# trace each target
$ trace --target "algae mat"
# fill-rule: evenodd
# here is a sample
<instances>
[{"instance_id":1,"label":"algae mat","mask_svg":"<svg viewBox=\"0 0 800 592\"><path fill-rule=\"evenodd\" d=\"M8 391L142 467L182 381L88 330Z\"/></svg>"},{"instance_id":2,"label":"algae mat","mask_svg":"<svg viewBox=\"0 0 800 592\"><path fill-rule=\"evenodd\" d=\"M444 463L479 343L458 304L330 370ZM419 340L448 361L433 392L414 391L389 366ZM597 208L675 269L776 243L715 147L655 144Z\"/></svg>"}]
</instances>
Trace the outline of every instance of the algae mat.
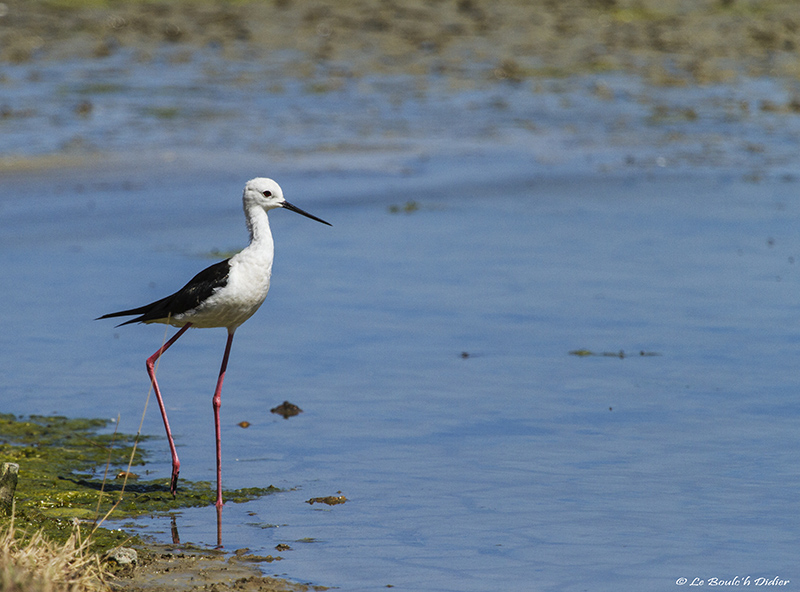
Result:
<instances>
[{"instance_id":1,"label":"algae mat","mask_svg":"<svg viewBox=\"0 0 800 592\"><path fill-rule=\"evenodd\" d=\"M182 480L179 485L178 496L170 495L168 479L140 480L134 471L145 464L146 451L138 447L134 450L135 436L109 431L109 421L98 419L74 419L57 416L32 416L24 418L0 414L0 461L19 463L20 468L15 500L15 519L17 527L43 529L48 537L65 541L77 520L88 533L113 508L113 518L120 518L214 504L215 494L210 483ZM97 529L93 535L96 550L104 550L129 540L131 536L119 530ZM229 502L239 503L277 491L274 487L225 490L225 499Z\"/></svg>"}]
</instances>

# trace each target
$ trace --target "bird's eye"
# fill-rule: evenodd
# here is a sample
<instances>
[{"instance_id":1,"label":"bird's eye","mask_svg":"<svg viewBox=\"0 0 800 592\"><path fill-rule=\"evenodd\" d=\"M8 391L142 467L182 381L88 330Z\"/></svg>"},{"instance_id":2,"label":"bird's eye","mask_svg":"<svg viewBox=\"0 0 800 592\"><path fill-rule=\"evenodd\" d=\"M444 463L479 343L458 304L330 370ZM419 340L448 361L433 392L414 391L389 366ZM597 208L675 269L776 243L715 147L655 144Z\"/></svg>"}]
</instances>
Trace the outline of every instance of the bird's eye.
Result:
<instances>
[{"instance_id":1,"label":"bird's eye","mask_svg":"<svg viewBox=\"0 0 800 592\"><path fill-rule=\"evenodd\" d=\"M266 190L261 193L265 196L263 197L270 197L272 196L272 192L268 190Z\"/></svg>"}]
</instances>

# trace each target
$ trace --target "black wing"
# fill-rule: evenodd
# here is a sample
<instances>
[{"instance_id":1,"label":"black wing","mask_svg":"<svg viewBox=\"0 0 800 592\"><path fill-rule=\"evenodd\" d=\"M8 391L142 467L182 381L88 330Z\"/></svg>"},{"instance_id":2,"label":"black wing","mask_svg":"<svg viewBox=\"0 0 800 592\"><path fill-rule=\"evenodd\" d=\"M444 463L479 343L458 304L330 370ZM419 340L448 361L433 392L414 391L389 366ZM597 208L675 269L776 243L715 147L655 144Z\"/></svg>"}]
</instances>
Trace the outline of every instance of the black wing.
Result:
<instances>
[{"instance_id":1,"label":"black wing","mask_svg":"<svg viewBox=\"0 0 800 592\"><path fill-rule=\"evenodd\" d=\"M211 296L215 289L226 286L230 267L228 258L203 270L191 279L185 286L175 293L155 302L133 309L106 314L95 320L124 316L141 315L136 318L127 321L118 326L139 322L148 322L167 319L169 317L194 309Z\"/></svg>"}]
</instances>

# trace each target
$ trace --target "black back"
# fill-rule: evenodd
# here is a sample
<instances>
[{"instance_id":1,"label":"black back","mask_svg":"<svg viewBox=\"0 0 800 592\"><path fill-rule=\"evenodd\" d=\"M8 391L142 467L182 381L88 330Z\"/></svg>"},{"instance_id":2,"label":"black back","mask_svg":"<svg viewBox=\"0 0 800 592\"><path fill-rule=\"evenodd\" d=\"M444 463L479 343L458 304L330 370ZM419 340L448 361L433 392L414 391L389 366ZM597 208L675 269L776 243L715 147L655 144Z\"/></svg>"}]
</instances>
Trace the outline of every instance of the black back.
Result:
<instances>
[{"instance_id":1,"label":"black back","mask_svg":"<svg viewBox=\"0 0 800 592\"><path fill-rule=\"evenodd\" d=\"M209 298L216 289L223 287L227 284L230 269L229 258L203 270L196 275L180 290L162 299L134 309L105 314L97 319L136 315L141 315L128 321L118 326L139 322L149 322L166 319L193 309Z\"/></svg>"}]
</instances>

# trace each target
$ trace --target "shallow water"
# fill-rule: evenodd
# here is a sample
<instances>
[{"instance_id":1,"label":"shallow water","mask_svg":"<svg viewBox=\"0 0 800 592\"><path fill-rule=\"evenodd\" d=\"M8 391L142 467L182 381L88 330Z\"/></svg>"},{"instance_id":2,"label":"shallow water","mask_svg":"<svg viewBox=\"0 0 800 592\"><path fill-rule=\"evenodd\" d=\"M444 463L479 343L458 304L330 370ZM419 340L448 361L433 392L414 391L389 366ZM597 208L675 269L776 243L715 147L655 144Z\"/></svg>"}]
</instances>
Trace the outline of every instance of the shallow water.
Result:
<instances>
[{"instance_id":1,"label":"shallow water","mask_svg":"<svg viewBox=\"0 0 800 592\"><path fill-rule=\"evenodd\" d=\"M217 258L210 253L244 247L246 236L239 204L242 183L258 173L279 179L290 201L334 224L329 228L284 211L271 214L277 252L270 295L263 309L237 332L223 395L223 477L227 488L274 485L286 491L247 504L224 507L223 546L271 555L279 542L292 546L266 572L345 590L371 590L389 585L401 590L664 590L681 578L797 577L800 519L795 511L800 478L795 375L800 207L790 124L770 127L771 114L732 119L701 117L696 135L662 145L654 140L690 122L630 123L623 138L609 139L607 121L592 115L625 108L625 98L608 105L584 91L591 82L574 82L572 91L537 98L550 106L538 132L524 137L486 103L474 108L484 121L496 121L502 135L481 143L478 130L433 141L421 132L436 110L402 116L419 127L390 150L230 156L203 151L158 162L136 157L119 165L4 175L0 200L0 256L7 290L0 315L4 412L121 417L120 429L135 433L148 392L144 361L165 337L161 326L113 327L93 317L160 298ZM223 329L189 332L162 360L159 372L186 479L214 480L214 446L210 399L224 343ZM212 546L217 539L214 508L186 510L173 517L181 540ZM170 474L166 441L150 440L150 476ZM138 520L144 531L165 542L172 540L170 518ZM287 421L268 411L286 399L305 410ZM340 492L349 499L343 506L308 505L304 500ZM708 90L701 99L755 92L758 81L747 87ZM143 431L160 436L160 418L151 399ZM736 132L749 131L766 149L748 149ZM626 356L570 356L580 348ZM671 98L697 104L692 89ZM512 91L508 111L528 100ZM348 133L326 128L338 143Z\"/></svg>"},{"instance_id":2,"label":"shallow water","mask_svg":"<svg viewBox=\"0 0 800 592\"><path fill-rule=\"evenodd\" d=\"M756 177L767 171L796 174L796 138L800 130L800 119L796 117L798 86L788 80L742 78L730 84L692 87L653 87L632 76L612 74L553 79L535 79L514 83L487 80L476 73L475 80L455 82L448 77L345 76L333 65L319 65L311 75L286 76L292 55L278 55L267 61L228 61L211 51L195 52L190 58L179 51L162 50L146 59L131 51L122 51L102 60L43 61L26 64L0 64L0 157L52 154L123 153L137 151L170 159L193 149L227 167L232 155L253 154L290 166L309 155L326 156L346 171L358 167L387 171L374 156L406 152L418 157L393 163L400 172L419 172L428 157L482 155L489 146L527 154L529 167L549 174L674 167L740 167ZM499 173L495 161L488 176Z\"/></svg>"}]
</instances>

